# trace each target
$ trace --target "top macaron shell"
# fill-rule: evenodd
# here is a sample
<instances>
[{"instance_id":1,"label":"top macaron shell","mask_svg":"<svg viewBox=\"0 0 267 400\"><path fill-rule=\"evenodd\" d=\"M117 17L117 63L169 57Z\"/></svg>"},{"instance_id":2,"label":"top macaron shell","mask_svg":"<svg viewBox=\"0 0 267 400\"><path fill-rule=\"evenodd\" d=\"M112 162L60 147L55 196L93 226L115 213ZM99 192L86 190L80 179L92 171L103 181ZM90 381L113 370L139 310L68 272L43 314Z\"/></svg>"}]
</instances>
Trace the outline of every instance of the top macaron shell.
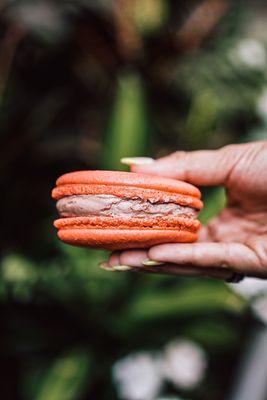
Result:
<instances>
[{"instance_id":1,"label":"top macaron shell","mask_svg":"<svg viewBox=\"0 0 267 400\"><path fill-rule=\"evenodd\" d=\"M72 184L91 184L108 185L131 186L160 190L193 196L200 199L201 195L199 189L192 185L182 181L166 178L148 174L142 174L130 172L112 171L101 171L97 170L95 171L78 171L62 175L57 181L56 184L58 186Z\"/></svg>"},{"instance_id":2,"label":"top macaron shell","mask_svg":"<svg viewBox=\"0 0 267 400\"><path fill-rule=\"evenodd\" d=\"M200 225L199 221L188 218L180 218L178 222L167 221L155 221L155 225L147 220L140 221L140 224L134 221L120 221L115 217L102 218L81 217L77 218L61 218L55 221L55 226L59 229L58 235L61 240L69 244L89 247L111 249L142 248L166 242L194 242L197 238L197 231ZM184 205L188 205L200 210L202 206L200 191L196 187L181 181L155 176L129 172L111 171L79 171L63 175L56 182L57 186L52 193L52 197L57 200L66 196L84 194L112 194L121 197L150 199L156 201L162 200Z\"/></svg>"}]
</instances>

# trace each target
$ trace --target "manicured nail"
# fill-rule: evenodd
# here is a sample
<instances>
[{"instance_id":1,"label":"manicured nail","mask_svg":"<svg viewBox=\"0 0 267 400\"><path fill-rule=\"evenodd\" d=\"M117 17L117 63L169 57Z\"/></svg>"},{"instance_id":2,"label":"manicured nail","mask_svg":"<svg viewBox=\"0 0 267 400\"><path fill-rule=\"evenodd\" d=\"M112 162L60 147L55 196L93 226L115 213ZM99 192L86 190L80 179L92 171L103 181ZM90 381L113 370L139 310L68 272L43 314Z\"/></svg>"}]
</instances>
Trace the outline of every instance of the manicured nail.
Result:
<instances>
[{"instance_id":1,"label":"manicured nail","mask_svg":"<svg viewBox=\"0 0 267 400\"><path fill-rule=\"evenodd\" d=\"M114 272L115 271L114 267L110 266L109 265L107 262L101 262L97 265L102 269L110 272Z\"/></svg>"},{"instance_id":2,"label":"manicured nail","mask_svg":"<svg viewBox=\"0 0 267 400\"><path fill-rule=\"evenodd\" d=\"M146 165L150 164L154 162L154 160L153 158L145 157L125 157L120 160L120 162L123 164L131 166L132 165Z\"/></svg>"},{"instance_id":3,"label":"manicured nail","mask_svg":"<svg viewBox=\"0 0 267 400\"><path fill-rule=\"evenodd\" d=\"M132 267L125 265L116 265L118 266L113 266L114 270L117 271L128 271L132 269Z\"/></svg>"},{"instance_id":4,"label":"manicured nail","mask_svg":"<svg viewBox=\"0 0 267 400\"><path fill-rule=\"evenodd\" d=\"M148 259L146 259L142 261L142 264L146 266L157 266L165 264L162 262L160 262Z\"/></svg>"}]
</instances>

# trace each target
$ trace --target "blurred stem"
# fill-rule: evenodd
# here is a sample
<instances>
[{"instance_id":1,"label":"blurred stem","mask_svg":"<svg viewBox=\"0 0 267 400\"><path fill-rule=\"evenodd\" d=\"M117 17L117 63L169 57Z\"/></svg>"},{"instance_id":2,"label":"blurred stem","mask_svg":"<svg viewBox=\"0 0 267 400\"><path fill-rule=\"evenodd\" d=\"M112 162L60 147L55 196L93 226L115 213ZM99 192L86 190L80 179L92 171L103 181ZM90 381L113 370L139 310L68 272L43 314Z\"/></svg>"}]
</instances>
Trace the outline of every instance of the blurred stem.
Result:
<instances>
[{"instance_id":1,"label":"blurred stem","mask_svg":"<svg viewBox=\"0 0 267 400\"><path fill-rule=\"evenodd\" d=\"M176 39L177 44L187 49L195 50L200 47L202 42L210 33L214 28L219 21L226 12L230 6L227 0L204 0L198 5L194 8L192 13L178 33Z\"/></svg>"},{"instance_id":2,"label":"blurred stem","mask_svg":"<svg viewBox=\"0 0 267 400\"><path fill-rule=\"evenodd\" d=\"M143 85L139 75L129 73L119 77L114 105L107 128L106 139L104 145L102 166L107 169L125 169L120 163L120 158L127 156L138 156L143 155L146 147L148 130L146 105Z\"/></svg>"},{"instance_id":3,"label":"blurred stem","mask_svg":"<svg viewBox=\"0 0 267 400\"><path fill-rule=\"evenodd\" d=\"M132 10L130 10L131 5L137 1L131 0L116 0L112 2L113 13L113 17L116 28L117 42L121 53L126 59L130 59L135 58L136 54L140 51L141 45L141 39L138 34L137 29L134 23Z\"/></svg>"},{"instance_id":4,"label":"blurred stem","mask_svg":"<svg viewBox=\"0 0 267 400\"><path fill-rule=\"evenodd\" d=\"M42 381L38 387L38 392L35 397L35 400L74 400L79 398L84 387L88 385L88 378L90 367L90 359L84 350L79 351L71 351L60 358L54 361L44 376Z\"/></svg>"}]
</instances>

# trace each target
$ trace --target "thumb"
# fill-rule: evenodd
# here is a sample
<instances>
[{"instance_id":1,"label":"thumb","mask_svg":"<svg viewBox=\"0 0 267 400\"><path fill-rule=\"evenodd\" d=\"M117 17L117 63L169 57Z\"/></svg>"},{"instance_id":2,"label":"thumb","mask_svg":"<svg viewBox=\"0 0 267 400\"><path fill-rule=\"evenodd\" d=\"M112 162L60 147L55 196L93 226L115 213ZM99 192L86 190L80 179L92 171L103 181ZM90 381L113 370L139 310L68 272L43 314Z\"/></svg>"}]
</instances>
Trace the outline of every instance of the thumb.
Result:
<instances>
[{"instance_id":1,"label":"thumb","mask_svg":"<svg viewBox=\"0 0 267 400\"><path fill-rule=\"evenodd\" d=\"M227 182L232 170L240 159L240 156L244 153L243 145L230 145L217 150L211 150L187 152L179 151L170 155L148 163L142 163L142 158L127 158L127 164L131 166L131 171L134 172L158 175L183 180L196 185L225 185Z\"/></svg>"}]
</instances>

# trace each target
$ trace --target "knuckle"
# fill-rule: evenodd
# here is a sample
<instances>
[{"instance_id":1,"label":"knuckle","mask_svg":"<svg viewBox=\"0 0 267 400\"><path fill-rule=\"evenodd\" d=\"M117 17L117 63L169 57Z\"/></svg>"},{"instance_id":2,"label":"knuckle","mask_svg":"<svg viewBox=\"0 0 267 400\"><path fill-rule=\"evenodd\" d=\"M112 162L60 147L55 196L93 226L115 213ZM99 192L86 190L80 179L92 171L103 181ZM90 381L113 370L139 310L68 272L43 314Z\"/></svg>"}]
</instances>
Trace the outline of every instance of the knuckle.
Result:
<instances>
[{"instance_id":1,"label":"knuckle","mask_svg":"<svg viewBox=\"0 0 267 400\"><path fill-rule=\"evenodd\" d=\"M250 264L255 267L250 269L252 269L252 273L254 276L258 276L262 278L267 278L267 237L265 234L265 236L258 238L254 238L250 239L246 242L246 246L253 252L254 260L255 261Z\"/></svg>"},{"instance_id":2,"label":"knuckle","mask_svg":"<svg viewBox=\"0 0 267 400\"><path fill-rule=\"evenodd\" d=\"M162 250L158 249L158 247L156 246L151 248L150 248L148 252L148 258L153 260L158 261L164 258L162 255L162 254L164 251L164 247L162 252Z\"/></svg>"},{"instance_id":3,"label":"knuckle","mask_svg":"<svg viewBox=\"0 0 267 400\"><path fill-rule=\"evenodd\" d=\"M218 265L220 268L225 269L233 269L231 268L232 262L231 257L231 253L229 245L226 243L221 243L222 249L223 249L222 254L223 255L220 259Z\"/></svg>"},{"instance_id":4,"label":"knuckle","mask_svg":"<svg viewBox=\"0 0 267 400\"><path fill-rule=\"evenodd\" d=\"M258 259L259 266L267 270L267 237L261 237L263 238L258 239L260 238L254 239L254 238L249 240L247 244L254 252Z\"/></svg>"},{"instance_id":5,"label":"knuckle","mask_svg":"<svg viewBox=\"0 0 267 400\"><path fill-rule=\"evenodd\" d=\"M180 157L186 154L186 152L181 150L182 151L178 150L174 152L173 155L173 156L178 157Z\"/></svg>"},{"instance_id":6,"label":"knuckle","mask_svg":"<svg viewBox=\"0 0 267 400\"><path fill-rule=\"evenodd\" d=\"M186 156L187 152L183 151L176 151L169 156L169 157L174 158L172 159L177 160L181 158Z\"/></svg>"},{"instance_id":7,"label":"knuckle","mask_svg":"<svg viewBox=\"0 0 267 400\"><path fill-rule=\"evenodd\" d=\"M129 258L131 258L131 253L129 251L125 251L121 253L120 258L120 263L124 264L125 263L129 262Z\"/></svg>"}]
</instances>

